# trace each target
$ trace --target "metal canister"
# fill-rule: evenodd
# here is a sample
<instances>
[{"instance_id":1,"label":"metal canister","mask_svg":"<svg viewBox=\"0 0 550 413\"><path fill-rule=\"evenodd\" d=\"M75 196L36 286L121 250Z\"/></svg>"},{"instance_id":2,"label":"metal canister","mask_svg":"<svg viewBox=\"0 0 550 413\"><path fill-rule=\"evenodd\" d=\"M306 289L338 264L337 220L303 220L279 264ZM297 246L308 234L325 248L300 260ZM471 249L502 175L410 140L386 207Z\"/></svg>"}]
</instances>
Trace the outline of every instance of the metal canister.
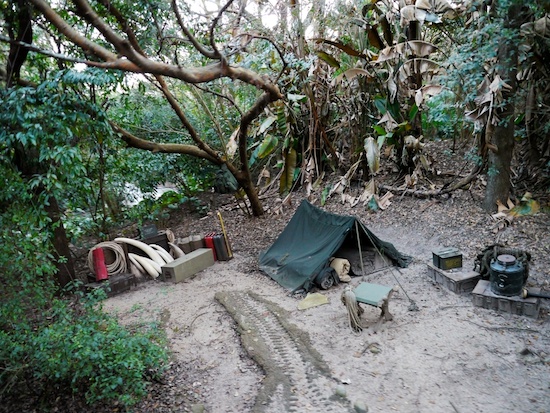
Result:
<instances>
[{"instance_id":1,"label":"metal canister","mask_svg":"<svg viewBox=\"0 0 550 413\"><path fill-rule=\"evenodd\" d=\"M506 254L501 254L491 261L489 270L490 276L490 287L492 292L498 295L505 296L520 296L524 283L524 275L525 269L522 263L512 255Z\"/></svg>"},{"instance_id":2,"label":"metal canister","mask_svg":"<svg viewBox=\"0 0 550 413\"><path fill-rule=\"evenodd\" d=\"M216 253L217 260L221 261L225 261L229 260L228 254L225 242L225 240L222 234L215 233L213 237L213 240Z\"/></svg>"},{"instance_id":3,"label":"metal canister","mask_svg":"<svg viewBox=\"0 0 550 413\"><path fill-rule=\"evenodd\" d=\"M433 252L433 265L441 269L445 270L449 270L462 267L462 253L458 249L453 247L441 249Z\"/></svg>"}]
</instances>

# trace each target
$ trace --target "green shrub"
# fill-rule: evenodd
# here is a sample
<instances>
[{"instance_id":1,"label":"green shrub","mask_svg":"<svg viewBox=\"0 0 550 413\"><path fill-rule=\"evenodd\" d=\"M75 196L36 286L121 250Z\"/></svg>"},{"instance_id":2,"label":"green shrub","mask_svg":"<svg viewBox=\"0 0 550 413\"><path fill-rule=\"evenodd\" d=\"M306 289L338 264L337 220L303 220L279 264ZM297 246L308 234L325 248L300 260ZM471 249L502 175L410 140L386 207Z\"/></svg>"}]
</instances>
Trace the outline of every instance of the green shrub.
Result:
<instances>
[{"instance_id":1,"label":"green shrub","mask_svg":"<svg viewBox=\"0 0 550 413\"><path fill-rule=\"evenodd\" d=\"M147 380L161 374L167 358L164 335L157 325L151 325L146 328L131 332L118 324L115 318L105 313L101 308L100 301L106 295L101 289L88 294L74 292L71 299L61 298L52 298L50 307L35 320L24 320L0 331L0 392L8 394L13 389L17 389L17 384L24 381L40 394L57 394L61 391L84 396L88 403L116 401L127 406L134 403L146 394ZM3 304L2 313L7 310Z\"/></svg>"}]
</instances>

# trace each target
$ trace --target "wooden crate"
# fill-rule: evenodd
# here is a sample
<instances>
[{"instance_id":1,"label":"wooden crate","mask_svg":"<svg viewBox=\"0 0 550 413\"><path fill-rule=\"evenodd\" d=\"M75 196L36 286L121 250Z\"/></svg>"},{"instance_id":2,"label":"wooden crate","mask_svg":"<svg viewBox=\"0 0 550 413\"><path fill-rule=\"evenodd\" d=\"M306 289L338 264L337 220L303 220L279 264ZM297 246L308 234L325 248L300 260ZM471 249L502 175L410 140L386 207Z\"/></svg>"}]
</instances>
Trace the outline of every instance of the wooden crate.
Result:
<instances>
[{"instance_id":1,"label":"wooden crate","mask_svg":"<svg viewBox=\"0 0 550 413\"><path fill-rule=\"evenodd\" d=\"M439 284L442 285L454 293L459 294L471 292L475 287L480 279L480 274L474 271L462 270L455 270L449 271L438 268L435 265L428 263L428 276Z\"/></svg>"},{"instance_id":2,"label":"wooden crate","mask_svg":"<svg viewBox=\"0 0 550 413\"><path fill-rule=\"evenodd\" d=\"M540 311L540 298L530 297L524 299L519 296L514 296L510 297L497 295L492 292L490 286L490 282L486 280L480 280L473 291L473 302L474 306L512 314L525 316L537 319ZM531 289L535 292L540 292L540 289Z\"/></svg>"},{"instance_id":3,"label":"wooden crate","mask_svg":"<svg viewBox=\"0 0 550 413\"><path fill-rule=\"evenodd\" d=\"M118 274L112 275L106 280L99 282L90 283L85 286L89 289L101 288L106 291L108 297L116 296L117 295L130 290L132 287L137 285L136 279L134 274L130 273L124 273L122 274Z\"/></svg>"}]
</instances>

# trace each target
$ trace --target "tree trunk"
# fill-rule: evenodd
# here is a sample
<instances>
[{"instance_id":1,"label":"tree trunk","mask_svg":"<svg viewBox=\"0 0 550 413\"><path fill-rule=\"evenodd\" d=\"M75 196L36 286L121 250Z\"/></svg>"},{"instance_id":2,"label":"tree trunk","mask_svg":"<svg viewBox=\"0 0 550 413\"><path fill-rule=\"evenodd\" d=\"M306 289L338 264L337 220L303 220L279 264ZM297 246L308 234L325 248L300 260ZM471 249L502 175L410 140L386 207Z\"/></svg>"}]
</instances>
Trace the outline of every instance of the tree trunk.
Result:
<instances>
[{"instance_id":1,"label":"tree trunk","mask_svg":"<svg viewBox=\"0 0 550 413\"><path fill-rule=\"evenodd\" d=\"M32 31L31 10L28 4L23 0L15 1L16 11L12 13L6 13L6 20L9 34L11 40L22 41L29 44L32 43L33 35ZM19 81L21 68L26 59L29 50L25 47L11 42L8 58L6 65L7 80L6 84L8 88Z\"/></svg>"},{"instance_id":2,"label":"tree trunk","mask_svg":"<svg viewBox=\"0 0 550 413\"><path fill-rule=\"evenodd\" d=\"M44 208L51 220L49 229L50 228L52 236L51 241L53 248L52 253L54 257L56 266L58 270L54 277L61 288L71 281L75 279L75 273L74 264L70 252L68 239L62 222L60 209L56 198L52 194L48 194ZM43 169L43 165L38 162L38 154L25 148L21 148L15 151L14 163L23 176L29 179L36 174L42 173ZM38 200L46 190L41 185L34 189L34 195Z\"/></svg>"},{"instance_id":3,"label":"tree trunk","mask_svg":"<svg viewBox=\"0 0 550 413\"><path fill-rule=\"evenodd\" d=\"M528 86L527 100L525 110L525 123L527 140L528 150L528 166L527 170L531 169L530 166L538 164L541 155L538 150L538 141L539 137L536 131L535 121L536 105L536 91L535 82L530 82Z\"/></svg>"},{"instance_id":4,"label":"tree trunk","mask_svg":"<svg viewBox=\"0 0 550 413\"><path fill-rule=\"evenodd\" d=\"M53 253L58 271L55 277L61 288L74 279L75 275L74 266L68 245L68 241L64 227L60 219L60 213L59 206L55 197L49 196L45 209L51 222ZM31 11L26 1L22 0L16 0L16 13L8 13L8 29L11 39L28 43L32 43L32 30ZM7 77L7 88L19 80L21 68L27 57L28 49L17 44L11 43L6 67ZM41 167L37 153L29 153L28 149L22 148L15 153L15 164L24 176L31 177L35 174L40 172ZM35 189L35 196L38 197L45 189L40 187Z\"/></svg>"},{"instance_id":5,"label":"tree trunk","mask_svg":"<svg viewBox=\"0 0 550 413\"><path fill-rule=\"evenodd\" d=\"M245 192L247 196L251 206L253 216L261 216L265 213L261 202L259 198L258 193L255 187L252 183L250 179L244 179L242 180L238 180L239 184Z\"/></svg>"},{"instance_id":6,"label":"tree trunk","mask_svg":"<svg viewBox=\"0 0 550 413\"><path fill-rule=\"evenodd\" d=\"M499 42L497 73L510 88L502 88L502 93L504 102L503 106L495 111L497 119L489 119L489 122L496 122L490 143L497 148L489 151L488 162L488 175L487 186L483 203L483 208L490 213L497 210L497 201L502 202L505 206L510 194L511 163L514 149L514 113L515 107L513 98L517 88L516 76L517 70L518 41L504 37ZM509 7L504 26L516 34L523 21L521 17L521 5L516 4Z\"/></svg>"},{"instance_id":7,"label":"tree trunk","mask_svg":"<svg viewBox=\"0 0 550 413\"><path fill-rule=\"evenodd\" d=\"M483 204L483 208L489 212L494 212L497 208L497 200L506 205L510 194L510 168L514 146L514 123L512 117L504 122L503 126L497 125L494 129L494 134L492 138L492 143L498 148L494 151L490 149L488 157L488 172L487 185ZM510 103L505 106L513 111L513 103Z\"/></svg>"},{"instance_id":8,"label":"tree trunk","mask_svg":"<svg viewBox=\"0 0 550 413\"><path fill-rule=\"evenodd\" d=\"M48 198L49 204L46 206L46 210L51 221L53 236L52 242L54 247L54 255L55 261L58 271L55 277L58 284L62 287L66 286L71 281L75 279L75 274L74 263L70 253L69 244L63 224L60 218L60 211L59 206L55 197L51 196Z\"/></svg>"}]
</instances>

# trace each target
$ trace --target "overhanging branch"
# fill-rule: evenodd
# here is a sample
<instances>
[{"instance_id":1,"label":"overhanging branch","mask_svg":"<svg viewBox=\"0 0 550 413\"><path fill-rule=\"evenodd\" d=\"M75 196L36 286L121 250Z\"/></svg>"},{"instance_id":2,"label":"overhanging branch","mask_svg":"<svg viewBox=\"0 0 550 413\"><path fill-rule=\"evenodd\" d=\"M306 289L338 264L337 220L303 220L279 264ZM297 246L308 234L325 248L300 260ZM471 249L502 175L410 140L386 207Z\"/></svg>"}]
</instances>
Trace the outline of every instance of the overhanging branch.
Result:
<instances>
[{"instance_id":1,"label":"overhanging branch","mask_svg":"<svg viewBox=\"0 0 550 413\"><path fill-rule=\"evenodd\" d=\"M245 68L239 67L227 66L223 61L204 66L192 68L185 68L175 65L153 60L143 56L131 46L131 42L119 36L100 19L84 0L76 0L82 13L86 13L86 20L99 26L95 28L99 29L122 57L110 51L104 47L88 39L82 35L57 14L45 0L30 0L43 15L49 21L70 41L79 47L86 53L94 55L103 61L102 63L92 62L88 60L84 61L87 65L104 68L121 70L136 73L147 73L175 78L193 84L209 82L224 77L242 81L270 94L273 101L283 98L276 84L272 83L268 78Z\"/></svg>"},{"instance_id":2,"label":"overhanging branch","mask_svg":"<svg viewBox=\"0 0 550 413\"><path fill-rule=\"evenodd\" d=\"M208 153L193 145L181 144L166 144L149 141L138 137L132 134L115 123L110 121L110 124L113 130L121 136L121 139L131 147L156 153L173 153L193 156L195 157L204 159L216 164L220 164L219 160L210 156Z\"/></svg>"}]
</instances>

